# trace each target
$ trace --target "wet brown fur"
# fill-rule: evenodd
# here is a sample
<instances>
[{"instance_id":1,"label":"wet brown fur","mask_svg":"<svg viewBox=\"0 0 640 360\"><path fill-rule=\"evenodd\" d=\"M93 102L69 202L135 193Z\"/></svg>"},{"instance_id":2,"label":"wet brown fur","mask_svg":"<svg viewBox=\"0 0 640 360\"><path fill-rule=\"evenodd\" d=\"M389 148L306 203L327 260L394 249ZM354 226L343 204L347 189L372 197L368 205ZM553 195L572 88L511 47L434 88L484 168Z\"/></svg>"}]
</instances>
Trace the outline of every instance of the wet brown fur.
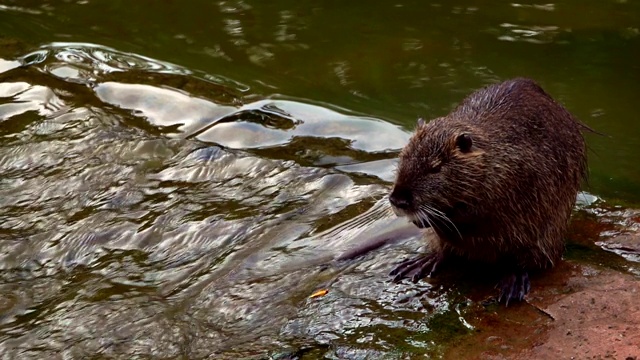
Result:
<instances>
[{"instance_id":1,"label":"wet brown fur","mask_svg":"<svg viewBox=\"0 0 640 360\"><path fill-rule=\"evenodd\" d=\"M555 101L534 81L527 79L514 79L475 91L448 115L420 125L406 147L401 152L394 192L403 192L411 198L411 206L404 213L409 216L423 203L445 213L455 226L431 216L438 239L431 249L443 255L451 253L470 259L491 263L502 263L516 269L531 270L551 267L560 260L564 247L563 236L581 184L587 175L586 145L581 132L585 127L561 105ZM463 133L471 136L473 146L465 153L456 144L456 138Z\"/></svg>"}]
</instances>

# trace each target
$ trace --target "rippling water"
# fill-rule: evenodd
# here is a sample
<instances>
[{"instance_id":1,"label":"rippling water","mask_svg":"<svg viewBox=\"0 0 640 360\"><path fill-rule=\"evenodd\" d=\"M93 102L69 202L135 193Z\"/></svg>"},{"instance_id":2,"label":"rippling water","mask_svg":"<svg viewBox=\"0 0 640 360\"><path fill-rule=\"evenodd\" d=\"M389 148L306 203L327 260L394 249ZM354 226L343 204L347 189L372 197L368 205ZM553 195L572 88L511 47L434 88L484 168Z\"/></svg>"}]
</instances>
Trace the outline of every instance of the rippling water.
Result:
<instances>
[{"instance_id":1,"label":"rippling water","mask_svg":"<svg viewBox=\"0 0 640 360\"><path fill-rule=\"evenodd\" d=\"M617 140L591 139L593 193L631 201L638 200L637 123L627 120L636 114L628 99L638 94L638 12L636 5L581 3L487 5L482 2L426 5L411 1L382 5L225 1L192 3L189 10L175 2L53 2L0 0L0 179L0 353L5 358L292 358L403 358L410 355L441 354L442 345L471 330L463 310L470 300L455 287L425 282L410 286L390 284L387 274L393 264L422 245L415 228L392 216L384 199L393 178L396 155L409 138L415 118L440 116L472 89L511 75L536 76L583 120ZM338 258L365 244L377 249L354 262ZM309 295L322 287L331 290L323 299L309 299ZM582 16L567 16L577 9L585 9Z\"/></svg>"},{"instance_id":2,"label":"rippling water","mask_svg":"<svg viewBox=\"0 0 640 360\"><path fill-rule=\"evenodd\" d=\"M342 268L334 264L329 271L326 266L337 255L358 244L356 235L377 223L408 228L391 217L385 202L357 218L385 195L397 152L410 136L407 131L378 119L347 115L298 101L270 99L247 102L233 89L192 75L176 66L88 44L52 44L19 59L20 66L5 71L0 89L2 129L0 206L2 210L1 240L3 348L7 354L45 357L61 351L68 355L148 353L165 356L225 354L276 348L283 332L295 338L308 336L295 322L305 321L305 297ZM144 83L148 78L163 77L163 87ZM192 86L209 95L207 99L187 91ZM320 320L318 332L326 330Z\"/></svg>"}]
</instances>

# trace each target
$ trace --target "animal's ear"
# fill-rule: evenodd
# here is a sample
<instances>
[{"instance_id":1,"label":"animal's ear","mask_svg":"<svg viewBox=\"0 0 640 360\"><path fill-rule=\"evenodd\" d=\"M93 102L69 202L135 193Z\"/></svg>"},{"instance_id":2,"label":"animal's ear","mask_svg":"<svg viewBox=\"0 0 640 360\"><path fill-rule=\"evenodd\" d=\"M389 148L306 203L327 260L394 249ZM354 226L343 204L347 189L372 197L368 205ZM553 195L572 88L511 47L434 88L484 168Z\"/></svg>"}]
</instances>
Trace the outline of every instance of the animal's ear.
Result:
<instances>
[{"instance_id":1,"label":"animal's ear","mask_svg":"<svg viewBox=\"0 0 640 360\"><path fill-rule=\"evenodd\" d=\"M459 148L461 152L466 153L470 151L473 144L473 141L471 135L466 133L461 133L463 134L458 135L456 139L456 146Z\"/></svg>"},{"instance_id":2,"label":"animal's ear","mask_svg":"<svg viewBox=\"0 0 640 360\"><path fill-rule=\"evenodd\" d=\"M424 118L420 117L421 118L418 118L417 122L417 126L420 127L424 125L425 123L425 122Z\"/></svg>"}]
</instances>

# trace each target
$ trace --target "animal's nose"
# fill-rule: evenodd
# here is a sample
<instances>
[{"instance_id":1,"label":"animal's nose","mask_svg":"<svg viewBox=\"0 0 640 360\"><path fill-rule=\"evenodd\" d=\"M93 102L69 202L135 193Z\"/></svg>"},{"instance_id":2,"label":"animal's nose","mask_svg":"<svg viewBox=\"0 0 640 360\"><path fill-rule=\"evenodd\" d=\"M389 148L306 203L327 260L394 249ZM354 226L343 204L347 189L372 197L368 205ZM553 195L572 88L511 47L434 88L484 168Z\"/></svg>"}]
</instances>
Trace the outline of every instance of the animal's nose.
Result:
<instances>
[{"instance_id":1,"label":"animal's nose","mask_svg":"<svg viewBox=\"0 0 640 360\"><path fill-rule=\"evenodd\" d=\"M395 187L389 197L389 200L392 206L396 207L398 209L406 210L410 208L411 204L411 193L400 188Z\"/></svg>"}]
</instances>

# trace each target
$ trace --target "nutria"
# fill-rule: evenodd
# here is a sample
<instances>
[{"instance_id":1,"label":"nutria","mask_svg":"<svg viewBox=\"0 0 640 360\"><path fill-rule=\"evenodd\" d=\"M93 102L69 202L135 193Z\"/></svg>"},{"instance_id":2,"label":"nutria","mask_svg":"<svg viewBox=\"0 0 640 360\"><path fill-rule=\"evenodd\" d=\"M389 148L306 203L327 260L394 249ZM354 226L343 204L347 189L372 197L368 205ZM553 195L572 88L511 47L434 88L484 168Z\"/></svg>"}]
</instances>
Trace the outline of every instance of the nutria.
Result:
<instances>
[{"instance_id":1,"label":"nutria","mask_svg":"<svg viewBox=\"0 0 640 360\"><path fill-rule=\"evenodd\" d=\"M581 184L587 174L586 146L581 130L588 129L531 79L513 79L478 90L470 95L448 115L428 122L419 121L416 131L400 155L396 179L389 200L397 215L406 216L420 228L431 227L437 235L426 255L403 262L391 272L395 282L411 275L414 282L432 273L441 262L450 255L497 265L505 276L498 284L499 292L498 301L522 300L530 290L529 272L551 267L560 260L564 249L563 236Z\"/></svg>"}]
</instances>

